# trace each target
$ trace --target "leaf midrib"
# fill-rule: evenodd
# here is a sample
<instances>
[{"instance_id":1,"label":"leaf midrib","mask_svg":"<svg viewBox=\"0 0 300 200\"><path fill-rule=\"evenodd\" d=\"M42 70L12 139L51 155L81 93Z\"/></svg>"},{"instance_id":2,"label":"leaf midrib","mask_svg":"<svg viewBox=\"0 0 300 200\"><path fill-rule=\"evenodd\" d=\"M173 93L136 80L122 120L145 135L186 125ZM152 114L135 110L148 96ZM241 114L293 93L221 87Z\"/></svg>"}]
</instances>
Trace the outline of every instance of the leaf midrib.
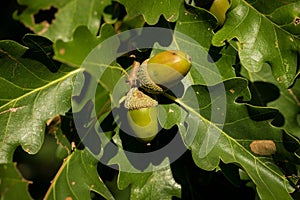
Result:
<instances>
[{"instance_id":1,"label":"leaf midrib","mask_svg":"<svg viewBox=\"0 0 300 200\"><path fill-rule=\"evenodd\" d=\"M271 20L267 17L266 16L268 15L263 15L265 14L261 13L257 10L250 4L246 1L243 0L244 3L251 9L255 12L261 17L262 17L267 20L274 26L283 31L289 35L290 35L297 38L298 39L300 39L298 36L291 33L282 28L280 27L282 26L280 26ZM277 9L279 9L278 7Z\"/></svg>"},{"instance_id":2,"label":"leaf midrib","mask_svg":"<svg viewBox=\"0 0 300 200\"><path fill-rule=\"evenodd\" d=\"M23 95L14 99L13 99L7 103L1 106L0 105L0 109L2 109L8 106L14 102L16 102L31 95L31 94L35 93L39 91L41 91L66 79L77 73L84 70L81 68L79 68L59 78L54 80L55 81L51 81L45 85L42 86L34 89L27 93L26 93Z\"/></svg>"},{"instance_id":3,"label":"leaf midrib","mask_svg":"<svg viewBox=\"0 0 300 200\"><path fill-rule=\"evenodd\" d=\"M229 141L233 142L241 149L245 152L251 157L253 158L255 162L259 162L259 163L270 171L278 177L282 179L283 182L286 182L286 179L285 179L279 174L274 170L266 165L266 164L256 157L254 156L243 146L230 136L227 134L216 125L207 119L202 116L198 112L194 111L194 109L187 105L179 99L170 95L166 94L166 96L180 105L184 107L184 108L192 113L202 120L206 123L210 124L217 130L225 136Z\"/></svg>"}]
</instances>

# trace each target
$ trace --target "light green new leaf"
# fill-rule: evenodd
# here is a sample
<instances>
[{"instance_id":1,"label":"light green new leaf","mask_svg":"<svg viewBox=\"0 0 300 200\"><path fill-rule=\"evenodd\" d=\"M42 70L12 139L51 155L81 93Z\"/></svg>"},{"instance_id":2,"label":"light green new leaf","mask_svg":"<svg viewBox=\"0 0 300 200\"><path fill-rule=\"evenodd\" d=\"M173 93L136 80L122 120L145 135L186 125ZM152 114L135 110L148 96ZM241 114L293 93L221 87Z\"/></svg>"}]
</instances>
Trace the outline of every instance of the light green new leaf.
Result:
<instances>
[{"instance_id":1,"label":"light green new leaf","mask_svg":"<svg viewBox=\"0 0 300 200\"><path fill-rule=\"evenodd\" d=\"M125 0L116 0L119 2L124 5L127 12L129 18L132 18L139 15L143 15L145 19L145 20L148 24L152 25L157 23L161 15L163 15L167 21L173 22L177 20L179 13L179 7L183 4L183 0L157 0L147 1L133 0L129 1Z\"/></svg>"},{"instance_id":2,"label":"light green new leaf","mask_svg":"<svg viewBox=\"0 0 300 200\"><path fill-rule=\"evenodd\" d=\"M56 41L54 45L54 48L55 54L54 58L62 62L67 63L71 65L79 67L86 58L88 55L96 46L109 37L115 34L114 30L113 29L110 25L106 24L105 24L101 27L100 32L100 37L96 37L96 36L92 34L86 26L81 26L77 27L73 34L73 37L71 41L65 42L61 40Z\"/></svg>"},{"instance_id":3,"label":"light green new leaf","mask_svg":"<svg viewBox=\"0 0 300 200\"><path fill-rule=\"evenodd\" d=\"M113 200L114 198L99 176L97 172L97 164L98 160L93 157L87 150L75 150L64 162L53 181L44 199L76 199L80 200L91 199L91 191L98 193L108 200Z\"/></svg>"},{"instance_id":4,"label":"light green new leaf","mask_svg":"<svg viewBox=\"0 0 300 200\"><path fill-rule=\"evenodd\" d=\"M18 172L14 163L10 163L6 164L0 164L0 189L1 199L5 200L18 199L30 200L31 198L28 192L28 184L29 182L23 179Z\"/></svg>"},{"instance_id":5,"label":"light green new leaf","mask_svg":"<svg viewBox=\"0 0 300 200\"><path fill-rule=\"evenodd\" d=\"M11 162L14 151L20 144L24 150L30 154L34 154L38 152L43 142L45 123L46 120L53 117L57 114L64 114L71 106L71 96L73 87L73 77L77 74L80 69L71 68L63 65L57 73L52 73L43 65L37 61L22 57L28 48L12 41L0 41L0 122L1 126L0 133L0 163L4 163Z\"/></svg>"},{"instance_id":6,"label":"light green new leaf","mask_svg":"<svg viewBox=\"0 0 300 200\"><path fill-rule=\"evenodd\" d=\"M289 87L293 82L297 73L297 63L298 53L300 46L300 42L299 37L290 33L283 29L280 25L276 24L257 10L250 4L241 0L233 0L231 7L227 14L227 18L224 25L215 35L212 41L215 46L223 46L225 41L229 41L235 38L237 39L239 57L243 67L252 72L257 72L261 70L264 63L269 63L272 69L273 75L277 81L285 87ZM282 18L281 13L283 12L278 12L278 17ZM285 12L293 12L292 8L291 10L285 10ZM273 13L272 18L275 18L275 13Z\"/></svg>"},{"instance_id":7,"label":"light green new leaf","mask_svg":"<svg viewBox=\"0 0 300 200\"><path fill-rule=\"evenodd\" d=\"M58 40L56 39L70 40L73 32L78 26L83 25L87 26L92 33L96 35L100 26L101 17L105 6L109 5L111 1L109 0L84 0L48 1L33 1L35 0L28 1L20 0L17 2L21 5L26 6L26 9L19 14L16 11L14 14L14 18L19 20L22 22L35 33L45 36L49 38L53 41ZM42 10L47 10L51 7L57 8L57 13L53 16L56 18L52 20L51 23L47 22L46 20L40 23L36 23L34 16Z\"/></svg>"}]
</instances>

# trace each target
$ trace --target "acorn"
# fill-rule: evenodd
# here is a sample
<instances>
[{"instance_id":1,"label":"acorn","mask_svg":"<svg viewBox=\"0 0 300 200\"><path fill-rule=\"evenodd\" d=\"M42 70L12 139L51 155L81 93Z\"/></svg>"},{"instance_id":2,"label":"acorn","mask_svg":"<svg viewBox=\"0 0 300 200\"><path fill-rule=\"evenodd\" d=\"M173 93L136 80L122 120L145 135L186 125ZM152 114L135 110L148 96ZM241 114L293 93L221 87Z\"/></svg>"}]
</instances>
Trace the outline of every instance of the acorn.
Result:
<instances>
[{"instance_id":1,"label":"acorn","mask_svg":"<svg viewBox=\"0 0 300 200\"><path fill-rule=\"evenodd\" d=\"M128 124L136 137L141 141L145 142L149 142L154 139L158 132L157 108L158 102L142 92L135 87L131 88L126 97L124 107L128 109L127 116L126 114Z\"/></svg>"},{"instance_id":2,"label":"acorn","mask_svg":"<svg viewBox=\"0 0 300 200\"><path fill-rule=\"evenodd\" d=\"M153 94L161 93L165 90L177 84L189 71L191 67L191 60L190 56L183 52L178 50L170 50L168 51L164 51L157 54L149 59L145 60L138 69L137 76L141 87L146 91Z\"/></svg>"},{"instance_id":3,"label":"acorn","mask_svg":"<svg viewBox=\"0 0 300 200\"><path fill-rule=\"evenodd\" d=\"M217 19L218 21L218 25L221 26L224 24L226 17L226 13L229 8L230 8L230 4L229 0L214 0L209 10Z\"/></svg>"}]
</instances>

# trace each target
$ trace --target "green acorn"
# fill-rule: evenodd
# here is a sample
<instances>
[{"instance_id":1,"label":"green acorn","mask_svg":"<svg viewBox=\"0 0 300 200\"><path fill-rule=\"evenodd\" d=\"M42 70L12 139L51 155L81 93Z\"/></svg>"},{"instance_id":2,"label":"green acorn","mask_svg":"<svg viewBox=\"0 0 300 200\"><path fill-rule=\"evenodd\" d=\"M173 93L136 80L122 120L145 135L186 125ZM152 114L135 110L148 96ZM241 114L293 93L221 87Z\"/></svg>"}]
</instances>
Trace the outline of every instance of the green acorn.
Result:
<instances>
[{"instance_id":1,"label":"green acorn","mask_svg":"<svg viewBox=\"0 0 300 200\"><path fill-rule=\"evenodd\" d=\"M191 67L191 58L185 53L181 51L177 50L172 50L168 51L164 51L157 54L151 58L144 61L141 65L138 70L137 76L141 86L144 90L150 93L154 94L163 92L165 88L169 88L177 84L189 71Z\"/></svg>"},{"instance_id":2,"label":"green acorn","mask_svg":"<svg viewBox=\"0 0 300 200\"><path fill-rule=\"evenodd\" d=\"M226 13L229 8L230 8L230 4L229 0L214 0L211 7L210 7L209 11L216 17L218 21L218 25L221 26L224 24L226 17Z\"/></svg>"},{"instance_id":3,"label":"green acorn","mask_svg":"<svg viewBox=\"0 0 300 200\"><path fill-rule=\"evenodd\" d=\"M128 109L127 116L127 120L130 127L133 132L141 141L145 142L149 142L154 139L158 132L157 108L158 102L142 92L137 89L139 88L133 87L128 93L125 102L124 107Z\"/></svg>"}]
</instances>

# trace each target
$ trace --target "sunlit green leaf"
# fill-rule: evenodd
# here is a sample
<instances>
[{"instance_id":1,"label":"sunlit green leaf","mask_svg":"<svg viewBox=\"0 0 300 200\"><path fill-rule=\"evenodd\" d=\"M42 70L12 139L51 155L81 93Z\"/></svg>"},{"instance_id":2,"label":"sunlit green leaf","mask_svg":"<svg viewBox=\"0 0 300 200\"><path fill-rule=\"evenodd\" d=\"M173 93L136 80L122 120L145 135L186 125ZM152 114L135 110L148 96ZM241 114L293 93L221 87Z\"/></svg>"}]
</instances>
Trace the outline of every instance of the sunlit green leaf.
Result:
<instances>
[{"instance_id":1,"label":"sunlit green leaf","mask_svg":"<svg viewBox=\"0 0 300 200\"><path fill-rule=\"evenodd\" d=\"M261 108L252 107L255 111L255 117L263 118L255 122L249 115L248 110L246 105L235 102L236 99L244 96L244 100L248 99L249 92L247 89L247 81L240 79L234 79L224 82L224 92L222 84L217 85L210 88L208 94L206 88L201 86L193 86L193 91L197 93L198 104L189 101L189 92L187 92L185 97L181 100L175 100L180 104L189 110L188 118L194 118L199 122L196 135L189 146L192 152L195 163L200 167L207 170L212 170L217 167L219 163L219 159L226 163L238 163L248 174L256 185L258 193L262 199L276 199L277 195L291 200L289 193L293 191L293 187L289 183L287 179L283 178L283 174L277 166L270 160L266 162L255 155L250 149L250 143L255 140L260 140L267 139L272 140L276 143L277 153L281 152L288 154L283 145L282 136L282 131L271 126L265 118L269 119L275 116L276 110L272 109L265 110ZM188 138L191 134L185 130L181 129L185 140L192 140ZM226 101L226 108L218 107L224 101ZM212 100L209 96L213 93L217 94ZM222 118L226 116L226 117L222 123ZM201 111L199 114L194 111ZM274 111L274 115L269 115ZM226 93L226 98L223 97Z\"/></svg>"},{"instance_id":2,"label":"sunlit green leaf","mask_svg":"<svg viewBox=\"0 0 300 200\"><path fill-rule=\"evenodd\" d=\"M265 15L261 13L250 4L241 0L233 0L231 7L227 14L227 18L224 25L215 35L212 41L215 46L223 46L225 41L230 41L235 38L237 40L239 57L243 66L248 70L252 72L257 72L261 70L264 63L269 63L271 66L273 75L277 81L286 87L292 85L297 73L297 60L298 56L297 52L299 48L300 41L298 36L288 32L273 22ZM281 12L278 12L278 17L281 18ZM274 18L275 14L271 16Z\"/></svg>"},{"instance_id":3,"label":"sunlit green leaf","mask_svg":"<svg viewBox=\"0 0 300 200\"><path fill-rule=\"evenodd\" d=\"M173 22L177 20L179 13L178 11L180 6L183 2L184 1L172 0L161 0L145 1L133 0L131 1L119 0L117 1L124 5L130 19L131 18L139 15L143 15L147 23L152 25L158 22L159 19L162 14L168 21Z\"/></svg>"},{"instance_id":4,"label":"sunlit green leaf","mask_svg":"<svg viewBox=\"0 0 300 200\"><path fill-rule=\"evenodd\" d=\"M14 15L15 18L21 21L28 27L36 33L47 37L54 41L58 39L70 40L73 32L78 26L83 25L87 26L91 32L95 35L97 34L100 24L101 16L105 7L110 4L110 0L106 0L96 1L92 0L88 1L75 0L59 1L29 1L19 0L18 3L27 7L20 13L15 12ZM38 24L35 20L35 18L39 12L48 10L52 7L58 10L53 15L54 19L50 22L46 21L46 19Z\"/></svg>"},{"instance_id":5,"label":"sunlit green leaf","mask_svg":"<svg viewBox=\"0 0 300 200\"><path fill-rule=\"evenodd\" d=\"M0 121L3 127L0 131L1 144L0 145L0 163L12 162L12 156L14 151L17 146L21 145L24 150L31 154L37 153L43 143L45 124L46 120L53 117L57 114L64 114L70 108L71 104L70 99L72 91L73 77L80 70L63 65L57 73L51 73L46 67L37 61L22 57L27 48L12 41L0 41L0 52L1 56L0 63L0 88L1 92L0 97Z\"/></svg>"},{"instance_id":6,"label":"sunlit green leaf","mask_svg":"<svg viewBox=\"0 0 300 200\"><path fill-rule=\"evenodd\" d=\"M79 67L93 49L104 40L113 35L114 31L110 25L106 24L102 26L100 33L100 37L95 36L88 30L86 26L80 26L75 30L72 41L66 42L59 40L54 44L55 58L56 59L69 64L72 65Z\"/></svg>"}]
</instances>

